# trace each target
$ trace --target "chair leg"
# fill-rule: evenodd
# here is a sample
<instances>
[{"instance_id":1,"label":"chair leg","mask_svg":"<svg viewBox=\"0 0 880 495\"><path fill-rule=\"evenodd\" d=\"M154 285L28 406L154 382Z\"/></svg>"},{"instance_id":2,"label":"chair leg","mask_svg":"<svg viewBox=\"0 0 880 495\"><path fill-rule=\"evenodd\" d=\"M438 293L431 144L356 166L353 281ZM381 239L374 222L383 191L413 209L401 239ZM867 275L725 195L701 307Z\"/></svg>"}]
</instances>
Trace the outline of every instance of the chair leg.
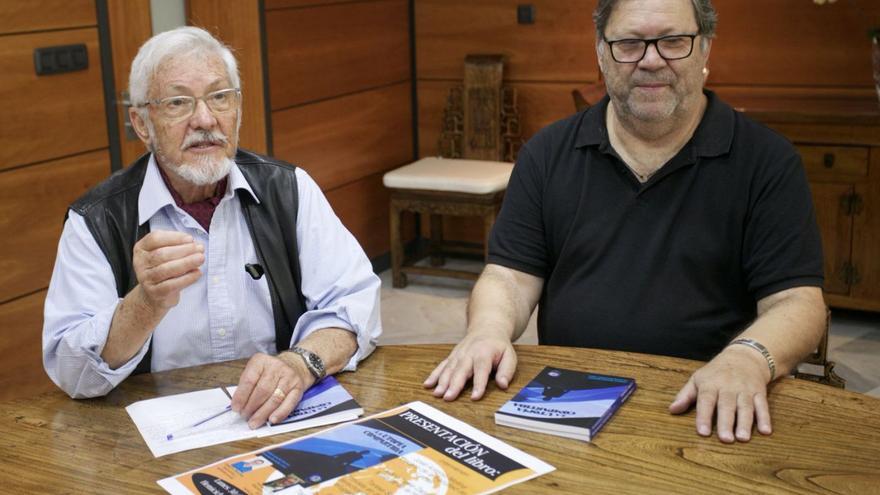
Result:
<instances>
[{"instance_id":1,"label":"chair leg","mask_svg":"<svg viewBox=\"0 0 880 495\"><path fill-rule=\"evenodd\" d=\"M392 286L396 288L404 288L407 284L406 274L403 273L401 269L404 261L404 251L401 230L401 219L402 211L392 198L390 206L390 243L392 274Z\"/></svg>"},{"instance_id":2,"label":"chair leg","mask_svg":"<svg viewBox=\"0 0 880 495\"><path fill-rule=\"evenodd\" d=\"M493 207L485 213L483 217L484 225L484 232L483 237L484 243L483 247L484 255L484 262L488 263L489 245L489 239L491 232L493 226L496 218L496 211L494 207Z\"/></svg>"},{"instance_id":3,"label":"chair leg","mask_svg":"<svg viewBox=\"0 0 880 495\"><path fill-rule=\"evenodd\" d=\"M442 215L436 214L430 214L430 225L431 235L429 251L430 253L430 266L441 266L445 264L445 260L440 246L443 241L443 219Z\"/></svg>"}]
</instances>

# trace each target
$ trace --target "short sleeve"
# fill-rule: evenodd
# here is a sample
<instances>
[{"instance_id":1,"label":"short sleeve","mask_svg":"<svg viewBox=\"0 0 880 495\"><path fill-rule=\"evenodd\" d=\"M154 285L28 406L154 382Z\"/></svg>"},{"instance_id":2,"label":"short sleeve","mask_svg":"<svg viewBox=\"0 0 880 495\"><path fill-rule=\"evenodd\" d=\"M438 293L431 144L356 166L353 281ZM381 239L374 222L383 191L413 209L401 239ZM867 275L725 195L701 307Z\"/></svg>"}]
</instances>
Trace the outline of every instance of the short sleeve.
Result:
<instances>
[{"instance_id":1,"label":"short sleeve","mask_svg":"<svg viewBox=\"0 0 880 495\"><path fill-rule=\"evenodd\" d=\"M546 277L548 261L545 227L543 220L543 197L544 179L543 168L537 163L528 145L520 151L511 176L500 213L490 234L488 262L510 268L543 278Z\"/></svg>"},{"instance_id":2,"label":"short sleeve","mask_svg":"<svg viewBox=\"0 0 880 495\"><path fill-rule=\"evenodd\" d=\"M751 189L748 217L743 238L743 265L748 289L757 300L786 289L802 286L823 286L823 261L821 241L807 178L800 159L788 142L779 152L769 154L765 164L757 170Z\"/></svg>"}]
</instances>

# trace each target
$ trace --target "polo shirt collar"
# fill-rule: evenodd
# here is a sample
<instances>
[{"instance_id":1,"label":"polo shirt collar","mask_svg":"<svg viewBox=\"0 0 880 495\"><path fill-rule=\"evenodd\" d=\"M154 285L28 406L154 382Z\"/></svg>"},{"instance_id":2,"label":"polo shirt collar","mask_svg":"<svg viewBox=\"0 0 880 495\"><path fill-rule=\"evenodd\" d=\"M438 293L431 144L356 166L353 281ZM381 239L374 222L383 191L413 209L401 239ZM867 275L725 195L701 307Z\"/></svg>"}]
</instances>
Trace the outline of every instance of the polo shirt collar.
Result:
<instances>
[{"instance_id":1,"label":"polo shirt collar","mask_svg":"<svg viewBox=\"0 0 880 495\"><path fill-rule=\"evenodd\" d=\"M693 144L695 156L708 157L723 155L730 151L733 139L735 120L735 112L730 106L718 99L713 91L704 89L704 94L708 97L707 106L702 119L689 143ZM606 95L601 101L583 113L575 142L575 147L598 146L603 150L610 149L605 117L610 98Z\"/></svg>"},{"instance_id":2,"label":"polo shirt collar","mask_svg":"<svg viewBox=\"0 0 880 495\"><path fill-rule=\"evenodd\" d=\"M161 177L155 155L151 153L138 199L138 224L142 225L149 221L158 211L167 206L175 207L176 203ZM249 193L258 204L259 200L250 185L244 177L237 164L232 167L228 176L227 188L221 202L231 198L237 189Z\"/></svg>"}]
</instances>

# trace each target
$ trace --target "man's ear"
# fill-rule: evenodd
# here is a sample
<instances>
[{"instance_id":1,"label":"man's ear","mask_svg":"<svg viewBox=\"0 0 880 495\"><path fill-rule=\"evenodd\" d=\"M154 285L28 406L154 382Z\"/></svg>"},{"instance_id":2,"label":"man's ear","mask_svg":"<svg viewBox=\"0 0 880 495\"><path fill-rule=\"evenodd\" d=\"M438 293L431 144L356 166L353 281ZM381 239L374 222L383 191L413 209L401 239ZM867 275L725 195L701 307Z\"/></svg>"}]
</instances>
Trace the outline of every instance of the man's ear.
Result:
<instances>
[{"instance_id":1,"label":"man's ear","mask_svg":"<svg viewBox=\"0 0 880 495\"><path fill-rule=\"evenodd\" d=\"M605 48L600 42L596 42L596 53L597 61L600 72L600 74L604 74L605 70L603 60L603 56Z\"/></svg>"},{"instance_id":2,"label":"man's ear","mask_svg":"<svg viewBox=\"0 0 880 495\"><path fill-rule=\"evenodd\" d=\"M701 40L701 45L702 52L704 59L705 64L708 65L708 62L711 49L713 40L710 38L706 38L705 46Z\"/></svg>"},{"instance_id":3,"label":"man's ear","mask_svg":"<svg viewBox=\"0 0 880 495\"><path fill-rule=\"evenodd\" d=\"M129 107L128 109L130 121L135 132L148 149L150 145L150 137L146 122L142 117L141 113L137 108Z\"/></svg>"}]
</instances>

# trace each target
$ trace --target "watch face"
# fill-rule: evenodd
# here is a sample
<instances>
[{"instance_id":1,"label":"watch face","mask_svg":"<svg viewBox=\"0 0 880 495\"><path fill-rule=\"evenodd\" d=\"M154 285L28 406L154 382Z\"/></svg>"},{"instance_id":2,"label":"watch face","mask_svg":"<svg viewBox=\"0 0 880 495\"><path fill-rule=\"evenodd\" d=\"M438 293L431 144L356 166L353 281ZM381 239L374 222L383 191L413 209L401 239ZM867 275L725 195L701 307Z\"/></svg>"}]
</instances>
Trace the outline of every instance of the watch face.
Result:
<instances>
[{"instance_id":1,"label":"watch face","mask_svg":"<svg viewBox=\"0 0 880 495\"><path fill-rule=\"evenodd\" d=\"M309 356L309 361L312 365L313 368L316 374L319 379L325 375L325 371L323 363L321 359L316 354L310 353Z\"/></svg>"}]
</instances>

